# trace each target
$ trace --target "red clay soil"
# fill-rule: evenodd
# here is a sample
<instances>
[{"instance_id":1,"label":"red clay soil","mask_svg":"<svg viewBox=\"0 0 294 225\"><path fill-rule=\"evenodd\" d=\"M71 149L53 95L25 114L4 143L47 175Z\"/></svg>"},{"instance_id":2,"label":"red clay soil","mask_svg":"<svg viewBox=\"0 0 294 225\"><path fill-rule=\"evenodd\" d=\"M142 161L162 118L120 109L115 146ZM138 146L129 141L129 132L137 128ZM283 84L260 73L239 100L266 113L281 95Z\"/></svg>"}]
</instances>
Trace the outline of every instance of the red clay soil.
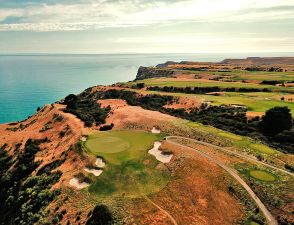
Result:
<instances>
[{"instance_id":1,"label":"red clay soil","mask_svg":"<svg viewBox=\"0 0 294 225\"><path fill-rule=\"evenodd\" d=\"M177 109L182 108L186 109L197 108L201 106L201 100L199 98L195 97L178 97L178 100L168 105L163 106L166 108L170 108Z\"/></svg>"},{"instance_id":2,"label":"red clay soil","mask_svg":"<svg viewBox=\"0 0 294 225\"><path fill-rule=\"evenodd\" d=\"M111 104L111 111L106 121L107 124L113 123L115 129L119 129L124 128L126 124L134 123L141 124L149 124L149 126L156 126L158 123L163 122L168 122L173 120L176 119L175 117L160 113L161 112L146 110L137 106L130 106L123 100L113 99L109 99L107 100L101 100L100 99L99 104L100 102L102 107L106 107Z\"/></svg>"},{"instance_id":3,"label":"red clay soil","mask_svg":"<svg viewBox=\"0 0 294 225\"><path fill-rule=\"evenodd\" d=\"M63 105L54 104L52 105L48 105L30 118L20 123L14 124L13 125L5 124L0 125L0 146L6 143L9 147L9 154L14 154L14 146L19 143L22 144L21 148L23 148L25 143L29 138L34 139L41 139L48 138L50 141L40 145L41 151L37 153L36 160L42 160L39 168L57 159L60 159L65 152L68 154L67 159L58 169L63 172L62 176L59 183L54 186L59 187L62 183L68 186L68 180L72 178L72 174L80 168L83 164L83 163L74 151L69 151L70 147L76 144L79 140L83 132L88 132L84 127L84 123L77 119L74 115L62 112ZM55 119L58 115L62 117L62 121L56 121ZM63 132L66 134L62 137L59 132ZM19 128L21 123L23 127Z\"/></svg>"},{"instance_id":4,"label":"red clay soil","mask_svg":"<svg viewBox=\"0 0 294 225\"><path fill-rule=\"evenodd\" d=\"M247 111L246 114L247 119L252 119L258 116L259 117L261 118L265 113L263 112L257 112L251 111Z\"/></svg>"}]
</instances>

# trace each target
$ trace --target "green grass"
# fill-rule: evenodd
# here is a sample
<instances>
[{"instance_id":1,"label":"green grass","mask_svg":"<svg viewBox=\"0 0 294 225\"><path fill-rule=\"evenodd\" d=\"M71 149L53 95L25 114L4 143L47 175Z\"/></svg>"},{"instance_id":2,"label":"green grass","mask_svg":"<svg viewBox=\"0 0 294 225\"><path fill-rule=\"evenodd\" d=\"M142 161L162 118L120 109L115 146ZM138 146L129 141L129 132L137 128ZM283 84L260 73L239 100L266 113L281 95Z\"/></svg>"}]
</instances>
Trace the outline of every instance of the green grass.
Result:
<instances>
[{"instance_id":1,"label":"green grass","mask_svg":"<svg viewBox=\"0 0 294 225\"><path fill-rule=\"evenodd\" d=\"M148 150L152 148L154 142L162 138L162 135L158 135L142 131L111 131L109 132L101 132L96 134L90 135L85 144L87 152L95 155L103 157L106 162L106 166L102 174L98 177L91 177L94 181L88 189L89 192L99 198L112 197L134 197L159 191L166 185L170 177L168 171L156 169L156 168L159 163L154 157L148 154Z\"/></svg>"},{"instance_id":2,"label":"green grass","mask_svg":"<svg viewBox=\"0 0 294 225\"><path fill-rule=\"evenodd\" d=\"M227 82L214 82L196 81L198 80L192 81L172 80L164 78L150 78L152 79L147 79L139 82L144 82L146 86L165 86L184 87L216 87L214 86L223 87L228 87L245 88L243 87L252 88L267 88L271 89L275 86L269 85L260 85L251 83L247 83Z\"/></svg>"},{"instance_id":3,"label":"green grass","mask_svg":"<svg viewBox=\"0 0 294 225\"><path fill-rule=\"evenodd\" d=\"M231 78L230 79L238 81L239 80L256 80L260 81L267 80L291 81L294 81L294 72L275 72L257 71L253 71L235 70L223 72L215 71L200 71L202 72L190 70L189 72L193 72L193 74L197 75L201 75L205 74L210 75L229 76L231 76ZM187 72L187 70L181 70L179 71Z\"/></svg>"},{"instance_id":4,"label":"green grass","mask_svg":"<svg viewBox=\"0 0 294 225\"><path fill-rule=\"evenodd\" d=\"M113 136L107 137L103 137L103 135L100 136L102 137L97 136L91 137L90 138L86 143L86 147L92 150L90 151L96 155L100 153L115 153L124 151L130 148L130 143L126 141L121 138L117 137L111 137ZM99 143L98 145L96 144Z\"/></svg>"},{"instance_id":5,"label":"green grass","mask_svg":"<svg viewBox=\"0 0 294 225\"><path fill-rule=\"evenodd\" d=\"M205 132L210 133L217 134L219 136L235 141L240 141L242 140L242 136L241 136L218 129L211 126L202 125L202 124L195 122L188 122L187 125L191 127L201 129L203 131L207 131Z\"/></svg>"},{"instance_id":6,"label":"green grass","mask_svg":"<svg viewBox=\"0 0 294 225\"><path fill-rule=\"evenodd\" d=\"M219 105L226 104L224 105L235 104L244 105L248 107L248 111L259 112L264 112L276 106L285 106L292 110L290 111L294 117L294 102L287 102L278 100L274 97L278 96L278 99L284 95L280 93L255 92L251 93L246 93L234 92L226 93L222 96L205 95L197 94L174 93L160 92L152 91L148 91L148 93L153 94L158 94L174 96L182 96L190 98L200 99L202 101L211 101L213 105Z\"/></svg>"},{"instance_id":7,"label":"green grass","mask_svg":"<svg viewBox=\"0 0 294 225\"><path fill-rule=\"evenodd\" d=\"M282 87L270 85L263 85L252 83L230 82L224 82L220 81L216 82L204 81L197 81L199 80L192 81L178 80L167 78L149 78L151 79L147 79L140 81L139 82L139 83L143 82L147 86L157 86L162 87L166 86L183 87L213 87L230 88L234 87L235 88L255 88L260 89L267 88L274 91L294 92L294 88L292 87ZM128 85L133 85L137 82L129 82Z\"/></svg>"},{"instance_id":8,"label":"green grass","mask_svg":"<svg viewBox=\"0 0 294 225\"><path fill-rule=\"evenodd\" d=\"M225 137L232 140L237 141L241 141L242 139L243 138L239 136L231 133L225 132L220 132L217 134L223 137Z\"/></svg>"},{"instance_id":9,"label":"green grass","mask_svg":"<svg viewBox=\"0 0 294 225\"><path fill-rule=\"evenodd\" d=\"M271 155L271 154L275 154L276 152L275 150L269 147L262 144L250 144L250 147L255 150L259 152Z\"/></svg>"},{"instance_id":10,"label":"green grass","mask_svg":"<svg viewBox=\"0 0 294 225\"><path fill-rule=\"evenodd\" d=\"M244 149L248 149L251 152L256 154L260 154L261 153L268 156L275 156L282 153L280 153L274 149L271 148L263 144L255 143L249 138L247 137L238 135L228 132L222 130L211 126L203 125L199 123L195 122L187 122L186 125L192 128L200 130L205 133L214 135L222 138L231 141L232 145L238 148Z\"/></svg>"},{"instance_id":11,"label":"green grass","mask_svg":"<svg viewBox=\"0 0 294 225\"><path fill-rule=\"evenodd\" d=\"M115 164L121 164L122 162L137 158L145 154L146 149L152 148L154 141L155 141L162 137L162 135L157 135L150 133L142 131L110 131L108 132L100 132L89 136L85 144L87 151L97 156L101 156L108 162Z\"/></svg>"},{"instance_id":12,"label":"green grass","mask_svg":"<svg viewBox=\"0 0 294 225\"><path fill-rule=\"evenodd\" d=\"M275 176L268 172L260 170L250 170L249 173L250 176L255 179L262 181L271 182L276 180Z\"/></svg>"}]
</instances>

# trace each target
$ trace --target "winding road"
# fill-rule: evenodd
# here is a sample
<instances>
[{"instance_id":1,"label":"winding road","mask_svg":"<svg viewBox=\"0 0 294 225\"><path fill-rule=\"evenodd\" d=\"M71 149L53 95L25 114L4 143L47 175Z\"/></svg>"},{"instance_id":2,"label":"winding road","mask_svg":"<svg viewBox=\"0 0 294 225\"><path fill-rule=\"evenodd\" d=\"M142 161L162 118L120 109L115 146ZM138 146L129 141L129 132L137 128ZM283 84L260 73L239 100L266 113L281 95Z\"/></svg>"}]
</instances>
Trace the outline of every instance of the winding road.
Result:
<instances>
[{"instance_id":1,"label":"winding road","mask_svg":"<svg viewBox=\"0 0 294 225\"><path fill-rule=\"evenodd\" d=\"M203 152L195 148L190 147L182 144L176 143L178 142L171 140L175 138L180 139L189 140L199 144L203 144L207 146L209 146L220 149L227 152L237 155L238 157L242 157L247 159L249 159L241 154L237 153L236 153L226 149L203 142L194 140L194 139L187 138L176 136L168 136L167 138L166 136L166 141L179 146L189 148L203 157L204 157L216 164L225 170L240 183L256 203L264 215L269 225L278 225L278 223L266 207L261 201L258 197L253 191L239 175L230 168L218 160ZM272 168L284 171L284 170L266 164L266 165L271 167ZM257 160L256 160L256 162L264 164ZM254 160L250 157L249 156L250 160Z\"/></svg>"}]
</instances>

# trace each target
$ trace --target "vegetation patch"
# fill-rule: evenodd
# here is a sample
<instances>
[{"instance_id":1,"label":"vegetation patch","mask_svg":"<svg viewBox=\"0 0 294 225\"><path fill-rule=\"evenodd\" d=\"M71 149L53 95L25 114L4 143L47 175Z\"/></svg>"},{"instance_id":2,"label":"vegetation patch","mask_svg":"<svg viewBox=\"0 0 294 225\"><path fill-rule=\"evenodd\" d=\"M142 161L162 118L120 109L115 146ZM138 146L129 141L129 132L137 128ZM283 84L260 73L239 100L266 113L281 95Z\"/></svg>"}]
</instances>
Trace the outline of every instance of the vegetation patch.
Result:
<instances>
[{"instance_id":1,"label":"vegetation patch","mask_svg":"<svg viewBox=\"0 0 294 225\"><path fill-rule=\"evenodd\" d=\"M277 152L273 149L265 145L261 144L250 144L250 147L255 150L259 152L271 155L276 153Z\"/></svg>"},{"instance_id":2,"label":"vegetation patch","mask_svg":"<svg viewBox=\"0 0 294 225\"><path fill-rule=\"evenodd\" d=\"M242 139L243 138L239 136L231 133L225 132L219 132L218 135L219 135L226 138L236 141L241 141Z\"/></svg>"},{"instance_id":3,"label":"vegetation patch","mask_svg":"<svg viewBox=\"0 0 294 225\"><path fill-rule=\"evenodd\" d=\"M38 151L40 151L39 145L42 143L47 141L46 139L38 140L28 139L22 152L20 152L14 160L4 149L0 148L0 187L0 224L18 224L22 225L31 224L35 224L44 218L46 207L60 194L59 190L52 190L51 187L59 181L62 173L59 171L51 171L61 165L61 161L55 161L42 167L35 175L31 174L36 170L40 163L39 161L35 161L35 157Z\"/></svg>"},{"instance_id":4,"label":"vegetation patch","mask_svg":"<svg viewBox=\"0 0 294 225\"><path fill-rule=\"evenodd\" d=\"M251 170L250 172L249 170L249 175L254 178L261 181L272 182L270 181L275 181L276 179L274 175L266 171L258 170Z\"/></svg>"},{"instance_id":5,"label":"vegetation patch","mask_svg":"<svg viewBox=\"0 0 294 225\"><path fill-rule=\"evenodd\" d=\"M88 98L83 97L85 96L79 95L77 96L73 94L69 94L64 100L64 103L66 106L65 112L74 114L75 115L81 120L85 123L85 126L90 127L95 123L96 125L100 125L104 123L105 123L105 119L106 119L110 110L110 107L105 108L101 108L99 104L94 99Z\"/></svg>"},{"instance_id":6,"label":"vegetation patch","mask_svg":"<svg viewBox=\"0 0 294 225\"><path fill-rule=\"evenodd\" d=\"M98 225L96 224L110 225L114 224L114 219L112 214L108 207L104 205L96 205L92 213L91 211L89 214L91 215L89 219L87 220L86 225Z\"/></svg>"}]
</instances>

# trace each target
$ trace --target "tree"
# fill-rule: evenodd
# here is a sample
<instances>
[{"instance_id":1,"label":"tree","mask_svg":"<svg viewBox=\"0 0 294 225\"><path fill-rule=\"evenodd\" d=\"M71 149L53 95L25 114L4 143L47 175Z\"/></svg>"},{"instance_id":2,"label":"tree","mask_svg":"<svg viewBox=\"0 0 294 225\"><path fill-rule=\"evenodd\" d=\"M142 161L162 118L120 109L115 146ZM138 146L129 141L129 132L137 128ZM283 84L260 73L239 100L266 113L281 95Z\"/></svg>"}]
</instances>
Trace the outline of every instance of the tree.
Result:
<instances>
[{"instance_id":1,"label":"tree","mask_svg":"<svg viewBox=\"0 0 294 225\"><path fill-rule=\"evenodd\" d=\"M66 104L68 108L70 108L75 109L76 107L76 103L78 99L76 95L72 94L68 95L66 98L65 96L64 103L65 104Z\"/></svg>"},{"instance_id":2,"label":"tree","mask_svg":"<svg viewBox=\"0 0 294 225\"><path fill-rule=\"evenodd\" d=\"M114 219L111 212L110 211L107 206L103 205L97 205L94 209L90 218L87 220L86 225L110 225L114 224Z\"/></svg>"},{"instance_id":3,"label":"tree","mask_svg":"<svg viewBox=\"0 0 294 225\"><path fill-rule=\"evenodd\" d=\"M290 130L293 125L292 116L288 107L275 107L267 111L259 124L259 129L260 127L261 132L267 136L274 136L279 133L285 130Z\"/></svg>"}]
</instances>

